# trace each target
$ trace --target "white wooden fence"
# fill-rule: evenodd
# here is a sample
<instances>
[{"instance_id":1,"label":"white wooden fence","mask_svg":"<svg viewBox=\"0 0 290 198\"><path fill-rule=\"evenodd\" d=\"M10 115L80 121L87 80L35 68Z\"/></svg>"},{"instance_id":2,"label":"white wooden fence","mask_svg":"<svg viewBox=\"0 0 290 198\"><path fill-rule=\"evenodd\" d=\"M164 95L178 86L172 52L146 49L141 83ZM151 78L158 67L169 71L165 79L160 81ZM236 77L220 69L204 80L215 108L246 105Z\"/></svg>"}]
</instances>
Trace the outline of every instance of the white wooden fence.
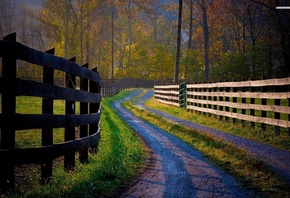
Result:
<instances>
[{"instance_id":1,"label":"white wooden fence","mask_svg":"<svg viewBox=\"0 0 290 198\"><path fill-rule=\"evenodd\" d=\"M170 105L179 106L179 85L166 85L164 86L154 86L154 95L155 99L163 103L170 104Z\"/></svg>"},{"instance_id":2,"label":"white wooden fence","mask_svg":"<svg viewBox=\"0 0 290 198\"><path fill-rule=\"evenodd\" d=\"M244 125L245 121L249 121L253 127L257 123L261 123L261 127L265 130L266 124L275 126L276 132L279 133L281 127L290 128L290 94L289 90L290 86L290 78L283 78L279 79L258 80L252 81L230 82L194 84L188 84L186 88L186 109L218 116L222 119L229 120L231 117L234 123L239 119ZM179 85L168 85L166 86L154 86L154 95L157 100L164 103L179 106L178 96L179 92Z\"/></svg>"}]
</instances>

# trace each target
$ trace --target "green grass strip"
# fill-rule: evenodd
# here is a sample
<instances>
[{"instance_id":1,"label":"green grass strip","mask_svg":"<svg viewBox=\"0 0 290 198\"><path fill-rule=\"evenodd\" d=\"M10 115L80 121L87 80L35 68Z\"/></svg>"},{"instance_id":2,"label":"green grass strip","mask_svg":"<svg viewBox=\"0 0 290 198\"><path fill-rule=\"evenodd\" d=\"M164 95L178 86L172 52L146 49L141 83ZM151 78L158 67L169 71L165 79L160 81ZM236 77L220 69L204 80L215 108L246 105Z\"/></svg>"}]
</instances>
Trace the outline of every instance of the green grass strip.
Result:
<instances>
[{"instance_id":1,"label":"green grass strip","mask_svg":"<svg viewBox=\"0 0 290 198\"><path fill-rule=\"evenodd\" d=\"M264 163L252 157L244 150L238 148L231 144L223 142L212 136L203 134L198 131L171 122L165 119L160 116L137 107L136 107L131 100L123 105L137 116L148 122L153 124L166 131L176 136L188 144L194 147L203 153L204 156L206 157L216 165L224 170L229 174L235 177L246 189L255 190L261 197L290 197L290 189L288 189L288 185L282 177L271 169ZM154 103L156 108L158 108L158 103Z\"/></svg>"},{"instance_id":2,"label":"green grass strip","mask_svg":"<svg viewBox=\"0 0 290 198\"><path fill-rule=\"evenodd\" d=\"M231 118L229 122L224 120L221 121L217 118L213 116L210 117L201 113L197 113L173 106L168 105L161 103L157 101L153 97L144 104L150 108L158 110L163 111L169 114L180 118L194 122L194 123L210 127L224 132L242 137L263 143L288 151L290 151L290 136L287 128L281 128L281 132L277 135L275 132L275 126L268 126L266 131L261 130L260 124L256 124L256 128L252 128L249 123L244 127L242 125L240 120L238 120L237 124L233 124Z\"/></svg>"},{"instance_id":3,"label":"green grass strip","mask_svg":"<svg viewBox=\"0 0 290 198\"><path fill-rule=\"evenodd\" d=\"M53 170L53 183L48 185L42 185L38 184L39 179L36 166L33 168L29 167L28 179L20 180L17 186L17 193L10 194L8 197L110 197L119 193L119 190L123 188L131 178L137 175L144 164L144 145L142 141L119 117L112 107L112 102L128 95L131 91L124 91L116 97L102 99L101 132L101 138L99 144L97 155L89 155L89 162L85 164L82 164L77 161L76 169L72 172L68 173L63 170L63 163L58 162ZM28 181L32 179L32 183Z\"/></svg>"}]
</instances>

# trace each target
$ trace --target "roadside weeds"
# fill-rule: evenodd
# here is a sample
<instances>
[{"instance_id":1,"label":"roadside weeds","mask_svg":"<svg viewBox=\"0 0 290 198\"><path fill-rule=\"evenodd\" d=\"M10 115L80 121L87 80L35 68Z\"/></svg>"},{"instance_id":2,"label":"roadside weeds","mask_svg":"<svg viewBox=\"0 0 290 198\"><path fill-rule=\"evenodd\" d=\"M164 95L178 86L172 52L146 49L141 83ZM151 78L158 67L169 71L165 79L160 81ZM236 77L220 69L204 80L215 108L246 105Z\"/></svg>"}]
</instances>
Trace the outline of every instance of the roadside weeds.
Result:
<instances>
[{"instance_id":1,"label":"roadside weeds","mask_svg":"<svg viewBox=\"0 0 290 198\"><path fill-rule=\"evenodd\" d=\"M124 103L124 106L136 115L146 121L153 124L166 131L176 136L184 141L188 144L196 148L204 154L208 159L234 177L247 189L256 191L261 197L290 197L289 183L286 182L283 177L274 171L265 163L249 155L245 150L237 148L232 144L222 142L218 139L212 136L202 134L198 131L174 123L155 114L140 108L134 105L134 102L143 95L141 94L133 100Z\"/></svg>"}]
</instances>

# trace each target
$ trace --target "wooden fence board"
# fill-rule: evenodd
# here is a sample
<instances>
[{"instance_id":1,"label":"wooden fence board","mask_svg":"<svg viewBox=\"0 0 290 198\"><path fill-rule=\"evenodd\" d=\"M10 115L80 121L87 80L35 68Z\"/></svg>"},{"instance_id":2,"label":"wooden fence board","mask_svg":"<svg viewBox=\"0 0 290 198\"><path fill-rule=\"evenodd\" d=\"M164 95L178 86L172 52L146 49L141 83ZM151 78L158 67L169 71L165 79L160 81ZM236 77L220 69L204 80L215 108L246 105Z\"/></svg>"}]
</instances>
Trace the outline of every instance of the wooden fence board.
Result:
<instances>
[{"instance_id":1,"label":"wooden fence board","mask_svg":"<svg viewBox=\"0 0 290 198\"><path fill-rule=\"evenodd\" d=\"M72 115L57 115L43 114L39 115L31 114L24 114L6 115L0 114L0 118L1 126L4 127L12 127L12 126L17 130L35 129L48 128L63 128L67 126L77 127L77 126L96 123L95 122L99 119L100 119L100 112L96 112L98 113L94 113L83 115L84 114L78 115L80 114ZM12 123L10 122L13 121Z\"/></svg>"},{"instance_id":2,"label":"wooden fence board","mask_svg":"<svg viewBox=\"0 0 290 198\"><path fill-rule=\"evenodd\" d=\"M89 147L87 147L79 151L79 160L83 163L87 162L88 160L88 151ZM88 128L88 124L84 125L80 125L80 138L87 137L89 134ZM88 110L88 103L86 102L80 102L80 114L84 114L84 115L89 113ZM86 92L88 91L88 80L83 78L81 78L80 81L80 89ZM88 64L86 64L81 67L88 68Z\"/></svg>"},{"instance_id":3,"label":"wooden fence board","mask_svg":"<svg viewBox=\"0 0 290 198\"><path fill-rule=\"evenodd\" d=\"M67 170L65 171L74 170L75 166L75 153L73 152L66 152L64 156L64 169ZM75 140L75 127L71 125L67 125L65 128L64 138L65 142L71 141ZM65 101L65 114L71 116L69 115L74 115L76 111L75 106L75 101L74 101L70 99ZM65 80L66 88L73 89L75 89L76 77L75 75L70 74L66 73L65 78ZM74 56L73 58L68 61L76 63L76 59Z\"/></svg>"},{"instance_id":4,"label":"wooden fence board","mask_svg":"<svg viewBox=\"0 0 290 198\"><path fill-rule=\"evenodd\" d=\"M63 58L59 57L46 53L45 53L23 45L17 42L4 41L0 41L0 56L9 56L13 55L14 58L29 62L30 63L37 65L55 69L60 70L69 74L75 75L81 77L81 78L85 78L101 84L101 80L99 75L92 71L81 67L77 64L66 60Z\"/></svg>"},{"instance_id":5,"label":"wooden fence board","mask_svg":"<svg viewBox=\"0 0 290 198\"><path fill-rule=\"evenodd\" d=\"M75 152L94 145L97 143L100 137L100 129L95 133L90 136L82 138L72 141L46 146L35 148L28 148L0 150L0 158L3 159L12 159L14 164L18 165L32 163L39 163L44 160L48 158L50 158L54 159L58 157L63 155L68 152Z\"/></svg>"},{"instance_id":6,"label":"wooden fence board","mask_svg":"<svg viewBox=\"0 0 290 198\"><path fill-rule=\"evenodd\" d=\"M154 86L155 91L156 90L161 89L178 89L179 87L179 85L166 85L164 86L160 85L158 86Z\"/></svg>"},{"instance_id":7,"label":"wooden fence board","mask_svg":"<svg viewBox=\"0 0 290 198\"><path fill-rule=\"evenodd\" d=\"M262 80L250 81L232 82L225 82L215 83L197 84L188 84L187 88L208 88L227 87L253 87L272 86L276 86L289 85L290 83L290 78L288 77L289 78L272 79ZM166 87L165 85L164 87Z\"/></svg>"},{"instance_id":8,"label":"wooden fence board","mask_svg":"<svg viewBox=\"0 0 290 198\"><path fill-rule=\"evenodd\" d=\"M168 94L166 95L170 94L179 95L179 91L167 90L155 90L154 93L164 94Z\"/></svg>"},{"instance_id":9,"label":"wooden fence board","mask_svg":"<svg viewBox=\"0 0 290 198\"><path fill-rule=\"evenodd\" d=\"M102 83L99 75L96 69L90 70L86 67L81 67L75 63L75 58L68 60L53 55L54 49L46 52L42 52L28 47L16 42L16 34L12 34L5 37L4 41L0 41L0 57L2 57L2 77L0 77L0 89L2 104L2 111L0 115L1 138L0 161L0 186L1 194L14 189L14 167L16 164L37 163L41 163L41 175L42 181L46 182L52 175L52 159L60 156L64 156L64 166L66 170L74 168L76 151L88 152L88 147L97 147L100 136L100 117L101 87ZM15 133L18 130L28 130L31 129L42 129L42 147L34 148L27 148L15 149ZM43 67L43 82L38 82L18 79L16 75L16 61L19 59ZM42 98L42 114L22 114L16 113L16 96L33 96ZM53 115L53 99L65 100L65 111L66 115ZM67 87L62 87L54 85L54 69L64 72L66 76L66 83ZM65 142L58 144L53 144L53 128L65 128ZM80 134L80 139L75 140L75 127L86 128L86 133ZM82 85L81 90L77 90L76 77L78 77L87 84L86 89ZM80 116L75 114L76 110L75 102L80 102L81 110ZM88 136L88 128L89 124L91 126L90 136ZM88 102L92 108L88 113ZM90 84L90 90L88 90L88 80ZM84 162L87 160L80 160Z\"/></svg>"},{"instance_id":10,"label":"wooden fence board","mask_svg":"<svg viewBox=\"0 0 290 198\"><path fill-rule=\"evenodd\" d=\"M225 117L226 121L229 118L233 118L233 124L238 119L242 120L242 124L244 125L245 121L249 121L254 128L255 123L262 123L262 129L266 129L266 124L275 126L276 134L279 134L280 128L278 127L285 127L290 129L290 106L281 106L281 99L290 101L290 94L289 90L290 82L290 77L287 78L250 81L234 82L207 83L199 84L187 84L187 109L219 116L221 120ZM180 101L176 100L173 100L176 90L176 86L172 85L166 86L155 86L154 95L157 100L164 103L177 106ZM284 114L288 115L288 120L282 120L280 114ZM270 99L275 101L275 105L267 105L267 100L271 100ZM267 117L267 113L275 115L274 118ZM237 102L239 97L242 102ZM242 113L237 113L239 108ZM258 100L260 104L256 104Z\"/></svg>"},{"instance_id":11,"label":"wooden fence board","mask_svg":"<svg viewBox=\"0 0 290 198\"><path fill-rule=\"evenodd\" d=\"M268 111L277 112L281 113L290 114L290 107L286 106L270 105L251 104L245 103L226 102L222 101L215 101L205 100L193 99L189 98L188 101L188 102L192 102L202 104L207 104L224 106L232 108L249 109Z\"/></svg>"},{"instance_id":12,"label":"wooden fence board","mask_svg":"<svg viewBox=\"0 0 290 198\"><path fill-rule=\"evenodd\" d=\"M101 94L99 93L92 93L85 91L68 88L60 87L55 85L27 80L15 79L7 79L0 78L0 83L6 85L10 85L8 86L4 86L0 89L0 93L12 93L16 95L17 96L34 96L48 98L66 100L78 101L83 102L100 102L101 100Z\"/></svg>"},{"instance_id":13,"label":"wooden fence board","mask_svg":"<svg viewBox=\"0 0 290 198\"><path fill-rule=\"evenodd\" d=\"M279 126L288 128L289 126L290 128L290 122L285 120L280 120L269 118L259 117L248 115L240 114L238 113L228 112L217 110L205 108L193 106L190 106L186 109L194 110L202 112L209 113L217 115L226 116L246 121L254 122L258 123L262 123L266 124Z\"/></svg>"},{"instance_id":14,"label":"wooden fence board","mask_svg":"<svg viewBox=\"0 0 290 198\"><path fill-rule=\"evenodd\" d=\"M156 94L155 97L157 98L161 98L169 100L174 100L178 102L179 98L178 96L172 96L164 95Z\"/></svg>"},{"instance_id":15,"label":"wooden fence board","mask_svg":"<svg viewBox=\"0 0 290 198\"><path fill-rule=\"evenodd\" d=\"M139 87L146 88L153 88L154 84L158 84L158 81L153 80L149 80L132 78L125 78L120 80L119 80L111 84L105 84L102 88L101 92L103 97L109 97L113 96L117 94L121 91L125 89L132 88L141 88Z\"/></svg>"},{"instance_id":16,"label":"wooden fence board","mask_svg":"<svg viewBox=\"0 0 290 198\"><path fill-rule=\"evenodd\" d=\"M7 191L14 188L14 166L13 162L9 161L8 158L1 158L0 169L0 183L1 191ZM2 75L3 79L16 79L16 73L17 61L15 57L14 58L14 53L11 53L6 56L2 58ZM11 125L10 127L1 127L1 144L0 149L15 149L15 126ZM14 116L16 112L16 96L10 92L6 94L2 94L2 110L1 115L6 116ZM4 42L8 42L14 43L16 40L16 34L12 34L4 37ZM3 85L2 89L5 87Z\"/></svg>"},{"instance_id":17,"label":"wooden fence board","mask_svg":"<svg viewBox=\"0 0 290 198\"><path fill-rule=\"evenodd\" d=\"M44 183L49 183L51 180L52 175L53 161L51 158L48 158L42 161L41 162L41 182ZM49 128L42 128L42 139L41 137L42 142L42 146L52 145L53 143L53 128L51 127ZM51 98L42 98L42 114L53 114L53 99ZM45 83L52 84L53 86L54 80L54 69L43 67L43 82ZM54 54L55 50L53 49L48 51L45 53Z\"/></svg>"},{"instance_id":18,"label":"wooden fence board","mask_svg":"<svg viewBox=\"0 0 290 198\"><path fill-rule=\"evenodd\" d=\"M166 104L173 105L179 107L179 106L180 105L175 102L167 101L161 100L157 98L155 99L158 101Z\"/></svg>"},{"instance_id":19,"label":"wooden fence board","mask_svg":"<svg viewBox=\"0 0 290 198\"><path fill-rule=\"evenodd\" d=\"M257 92L200 92L188 91L188 95L205 96L211 96L228 97L247 98L257 98L264 99L262 98L271 99L286 99L290 98L290 92L271 92L267 93Z\"/></svg>"}]
</instances>

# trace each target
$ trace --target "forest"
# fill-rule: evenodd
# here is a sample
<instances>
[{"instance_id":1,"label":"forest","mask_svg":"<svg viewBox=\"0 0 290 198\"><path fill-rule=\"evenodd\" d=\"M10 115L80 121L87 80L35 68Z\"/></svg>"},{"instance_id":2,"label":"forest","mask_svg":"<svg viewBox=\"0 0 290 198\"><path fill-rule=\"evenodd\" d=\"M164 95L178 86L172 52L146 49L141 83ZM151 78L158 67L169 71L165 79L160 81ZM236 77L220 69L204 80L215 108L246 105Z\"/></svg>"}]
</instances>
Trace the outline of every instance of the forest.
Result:
<instances>
[{"instance_id":1,"label":"forest","mask_svg":"<svg viewBox=\"0 0 290 198\"><path fill-rule=\"evenodd\" d=\"M176 56L176 43L179 5L178 1L168 0L61 0L51 0L33 1L39 4L27 3L32 1L8 0L0 0L0 39L10 33L17 32L17 41L30 47L43 51L55 48L57 56L63 57L68 59L75 56L78 64L89 63L89 67L97 67L103 79L118 79L129 77L160 80L173 79ZM290 6L289 1L283 0L183 0L182 12L181 43L179 58L180 63L178 81L195 82L206 82L231 80L260 79L279 77L288 77L290 70L290 9L277 9L277 6ZM29 64L18 62L18 72L21 77L37 77L42 75L41 69Z\"/></svg>"}]
</instances>

